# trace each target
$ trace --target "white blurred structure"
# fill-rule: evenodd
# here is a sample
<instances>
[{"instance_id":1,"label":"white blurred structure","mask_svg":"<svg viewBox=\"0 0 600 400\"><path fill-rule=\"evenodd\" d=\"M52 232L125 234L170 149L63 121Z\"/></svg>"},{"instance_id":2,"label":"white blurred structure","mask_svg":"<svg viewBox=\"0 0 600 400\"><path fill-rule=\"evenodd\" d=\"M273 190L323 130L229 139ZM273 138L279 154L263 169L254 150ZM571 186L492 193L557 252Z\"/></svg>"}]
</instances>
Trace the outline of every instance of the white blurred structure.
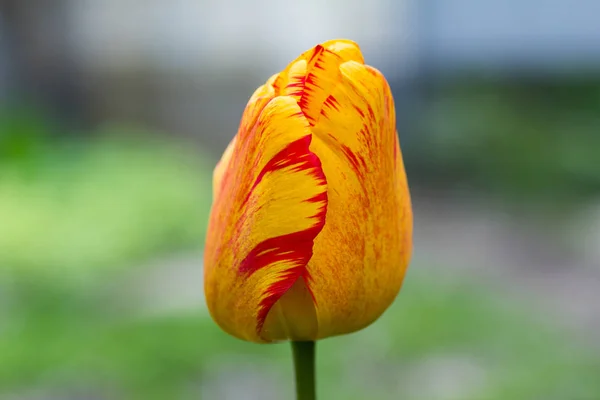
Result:
<instances>
[{"instance_id":1,"label":"white blurred structure","mask_svg":"<svg viewBox=\"0 0 600 400\"><path fill-rule=\"evenodd\" d=\"M121 120L145 124L160 130L190 134L213 141L219 148L228 142L247 98L257 86L301 52L324 40L343 37L355 40L360 44L368 63L382 70L396 92L396 98L405 114L397 120L403 121L417 113L410 107L417 103L421 84L435 82L429 75L486 69L510 75L523 70L538 72L600 67L600 1L518 0L323 0L288 1L284 0L54 0L3 0L0 4L0 84L0 98L10 92L29 91L35 97L44 93L46 105L62 104L62 116L86 117L88 122ZM4 25L2 12L11 15Z\"/></svg>"},{"instance_id":2,"label":"white blurred structure","mask_svg":"<svg viewBox=\"0 0 600 400\"><path fill-rule=\"evenodd\" d=\"M298 54L324 40L342 37L353 39L361 45L370 63L376 64L410 50L409 1L376 0L369 2L356 0L302 1L260 0L249 2L238 0L217 1L197 0L174 0L167 3L161 0L70 0L70 16L72 36L77 54L87 65L96 69L137 67L140 63L151 64L158 68L185 70L189 69L198 70L222 69L227 67L264 70L268 73L281 68Z\"/></svg>"},{"instance_id":3,"label":"white blurred structure","mask_svg":"<svg viewBox=\"0 0 600 400\"><path fill-rule=\"evenodd\" d=\"M234 66L271 70L280 68L295 55L321 41L339 37L353 38L361 45L370 63L380 66L386 63L387 74L401 73L416 66L417 59L421 68L438 70L480 68L557 68L600 63L600 25L597 21L600 14L600 2L596 0L579 0L572 2L553 0L418 0L350 0L306 1L260 0L249 2L241 0L174 0L167 2L160 0L66 0L72 39L78 54L84 62L94 68L125 68L142 63L168 69L207 69Z\"/></svg>"},{"instance_id":4,"label":"white blurred structure","mask_svg":"<svg viewBox=\"0 0 600 400\"><path fill-rule=\"evenodd\" d=\"M559 0L419 0L418 16L421 62L426 68L441 71L460 69L501 69L513 71L530 70L552 72L568 69L597 68L600 64L600 24L597 19L600 14L600 0L563 1Z\"/></svg>"}]
</instances>

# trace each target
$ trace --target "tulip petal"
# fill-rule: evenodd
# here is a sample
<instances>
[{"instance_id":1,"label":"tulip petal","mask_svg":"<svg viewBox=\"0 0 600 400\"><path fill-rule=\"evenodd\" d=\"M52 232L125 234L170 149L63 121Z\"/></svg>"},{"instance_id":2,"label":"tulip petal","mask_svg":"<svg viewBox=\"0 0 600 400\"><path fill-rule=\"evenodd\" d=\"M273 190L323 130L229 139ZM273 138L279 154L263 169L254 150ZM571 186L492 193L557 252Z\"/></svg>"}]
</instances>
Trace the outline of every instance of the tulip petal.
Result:
<instances>
[{"instance_id":1,"label":"tulip petal","mask_svg":"<svg viewBox=\"0 0 600 400\"><path fill-rule=\"evenodd\" d=\"M313 53L307 63L307 72L303 94L299 102L301 108L311 125L314 125L319 118L322 107L331 92L339 81L336 74L331 73L331 71L339 71L339 67L343 61L341 57L333 52L326 49L322 45L317 45Z\"/></svg>"},{"instance_id":2,"label":"tulip petal","mask_svg":"<svg viewBox=\"0 0 600 400\"><path fill-rule=\"evenodd\" d=\"M327 41L310 50L306 51L295 60L289 64L287 68L280 73L273 76L269 79L268 83L272 85L277 95L288 95L294 97L298 102L303 98L306 81L315 78L307 76L307 72L313 68L322 69L330 67L332 65L338 66L345 61L355 61L360 63L364 63L364 59L358 45L353 41L341 39ZM308 103L310 99L304 98L304 104ZM324 57L322 54L325 50L328 52Z\"/></svg>"},{"instance_id":3,"label":"tulip petal","mask_svg":"<svg viewBox=\"0 0 600 400\"><path fill-rule=\"evenodd\" d=\"M354 61L364 65L364 59L359 46L353 41L345 39L336 39L334 40L330 40L323 43L322 42L322 46L328 50L338 55L344 61Z\"/></svg>"},{"instance_id":4,"label":"tulip petal","mask_svg":"<svg viewBox=\"0 0 600 400\"><path fill-rule=\"evenodd\" d=\"M317 305L319 337L325 337L354 331L365 327L378 318L391 303L400 289L412 251L412 216L409 194L396 131L394 103L389 86L379 71L355 61L340 63L339 68L313 69L311 83L307 82L307 89L310 93L306 114L313 127L313 150L321 159L324 172L331 184L328 200L327 224L315 241L314 253L308 267L311 272L311 286ZM324 63L336 61L327 51L322 51L320 56Z\"/></svg>"},{"instance_id":5,"label":"tulip petal","mask_svg":"<svg viewBox=\"0 0 600 400\"><path fill-rule=\"evenodd\" d=\"M287 69L280 74L278 80L274 83L274 87L279 95L283 95L292 96L298 103L304 93L307 65L307 61L303 59L299 59L291 64Z\"/></svg>"},{"instance_id":6,"label":"tulip petal","mask_svg":"<svg viewBox=\"0 0 600 400\"><path fill-rule=\"evenodd\" d=\"M312 135L309 124L293 97L282 96L270 99L259 114L259 105L249 103L226 166L227 171L214 174L221 177L219 201L214 203L208 230L209 234L205 251L205 286L208 307L213 317L224 330L243 339L259 342L272 340L262 336L261 331L271 307L300 280L309 291L309 275L306 266L312 256L314 239L324 227L327 202L327 186L320 160L311 150ZM315 307L311 296L305 307ZM259 93L257 99L264 97Z\"/></svg>"}]
</instances>

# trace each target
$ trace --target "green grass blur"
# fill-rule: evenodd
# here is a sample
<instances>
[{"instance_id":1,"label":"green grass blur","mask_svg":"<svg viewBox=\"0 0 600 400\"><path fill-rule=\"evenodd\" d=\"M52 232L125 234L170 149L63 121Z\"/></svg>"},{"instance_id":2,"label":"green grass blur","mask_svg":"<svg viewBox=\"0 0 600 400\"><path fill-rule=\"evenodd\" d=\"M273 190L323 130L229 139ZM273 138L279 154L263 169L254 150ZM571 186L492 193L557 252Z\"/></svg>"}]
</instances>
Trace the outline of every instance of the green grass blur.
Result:
<instances>
[{"instance_id":1,"label":"green grass blur","mask_svg":"<svg viewBox=\"0 0 600 400\"><path fill-rule=\"evenodd\" d=\"M211 197L212 160L195 149L150 136L132 134L131 129L113 128L85 140L48 138L43 124L30 115L20 116L1 119L0 166L0 398L36 390L50 394L47 398L85 398L90 392L102 399L197 399L219 385L217 377L224 376L233 385L264 370L264 383L292 393L290 350L286 345L259 346L235 340L219 330L202 306L148 315L130 310L127 290L115 298L114 283L144 275L149 261L180 253L198 254L198 269ZM460 400L600 399L599 354L568 338L570 333L538 316L528 305L460 279L442 279L419 272L419 265L412 265L401 295L391 309L376 324L356 334L326 340L318 344L319 391L323 399L449 399L448 394L458 390ZM461 371L469 378L454 377L442 394L429 392L431 376L450 377Z\"/></svg>"}]
</instances>

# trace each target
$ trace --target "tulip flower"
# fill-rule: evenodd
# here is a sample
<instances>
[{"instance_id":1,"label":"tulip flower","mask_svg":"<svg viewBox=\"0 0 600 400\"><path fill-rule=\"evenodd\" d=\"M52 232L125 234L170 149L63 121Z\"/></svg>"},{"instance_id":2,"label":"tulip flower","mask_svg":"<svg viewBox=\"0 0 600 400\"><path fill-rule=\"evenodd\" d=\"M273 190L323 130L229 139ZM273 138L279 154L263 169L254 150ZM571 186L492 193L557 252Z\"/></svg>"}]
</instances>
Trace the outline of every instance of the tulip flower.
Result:
<instances>
[{"instance_id":1,"label":"tulip flower","mask_svg":"<svg viewBox=\"0 0 600 400\"><path fill-rule=\"evenodd\" d=\"M332 40L320 44L305 52L254 92L243 113L239 129L214 170L213 195L204 260L206 301L211 316L224 331L240 339L260 343L289 340L296 344L361 330L377 320L393 301L400 290L412 252L412 212L408 186L397 134L394 103L387 81L378 70L365 64L358 44L348 40Z\"/></svg>"}]
</instances>

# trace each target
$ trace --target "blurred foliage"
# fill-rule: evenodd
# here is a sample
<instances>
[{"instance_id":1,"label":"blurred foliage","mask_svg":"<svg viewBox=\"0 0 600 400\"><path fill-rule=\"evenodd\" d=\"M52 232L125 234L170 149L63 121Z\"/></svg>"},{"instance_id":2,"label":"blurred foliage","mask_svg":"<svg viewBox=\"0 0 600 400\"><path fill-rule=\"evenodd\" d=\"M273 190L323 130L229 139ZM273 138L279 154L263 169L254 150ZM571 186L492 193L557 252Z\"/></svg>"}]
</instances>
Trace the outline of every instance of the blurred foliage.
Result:
<instances>
[{"instance_id":1,"label":"blurred foliage","mask_svg":"<svg viewBox=\"0 0 600 400\"><path fill-rule=\"evenodd\" d=\"M43 393L45 399L179 399L222 398L218 388L240 385L241 390L257 390L255 386L242 386L250 379L263 379L265 384L291 394L292 384L290 352L286 345L257 346L234 339L220 331L203 309L148 315L132 313L126 306L128 298L115 297L112 283L132 274L143 277L145 260L168 253L201 250L211 196L211 161L198 149L146 135L135 135L130 128L111 128L84 140L59 140L45 136L43 125L25 115L2 122L0 171L0 398ZM444 399L454 392L464 400L590 399L600 397L600 383L594 374L600 369L600 355L569 341L567 334L558 327L537 320L533 312L516 301L465 282L420 274L414 265L398 302L375 324L361 332L319 343L319 390L323 398L368 399ZM460 150L468 160L469 152L450 140L449 164ZM445 387L444 393L431 392L434 387Z\"/></svg>"},{"instance_id":2,"label":"blurred foliage","mask_svg":"<svg viewBox=\"0 0 600 400\"><path fill-rule=\"evenodd\" d=\"M10 166L24 168L26 164L34 161L38 157L43 156L43 144L47 138L49 131L49 121L43 117L43 114L30 108L15 106L0 108L0 167Z\"/></svg>"},{"instance_id":3,"label":"blurred foliage","mask_svg":"<svg viewBox=\"0 0 600 400\"><path fill-rule=\"evenodd\" d=\"M600 151L600 79L585 78L550 81L543 79L507 82L472 78L439 83L429 94L421 125L422 139L406 155L408 169L418 175L420 182L438 185L455 186L459 183L500 195L507 199L532 200L548 197L572 200L580 197L600 194L600 164L597 159Z\"/></svg>"},{"instance_id":4,"label":"blurred foliage","mask_svg":"<svg viewBox=\"0 0 600 400\"><path fill-rule=\"evenodd\" d=\"M517 305L466 284L435 283L431 276L411 276L398 301L380 321L362 332L321 342L319 346L319 388L323 398L368 399L394 399L401 393L405 399L444 399L452 393L465 400L494 399L528 400L533 399L596 398L600 393L600 386L595 373L600 367L600 357L567 341L561 332L540 322ZM198 399L200 393L218 384L212 378L233 369L219 385L230 386L256 375L254 364L264 366L266 385L292 391L291 363L287 345L262 346L245 343L222 333L205 312L183 313L146 318L118 319L102 311L101 302L82 302L73 292L43 299L44 308L23 310L6 326L0 338L0 389L17 391L32 387L43 390L58 398L67 398L69 394L94 393L105 399ZM459 379L442 393L432 392L431 388L447 379Z\"/></svg>"},{"instance_id":5,"label":"blurred foliage","mask_svg":"<svg viewBox=\"0 0 600 400\"><path fill-rule=\"evenodd\" d=\"M35 274L54 273L83 274L154 256L158 253L192 247L201 249L206 223L206 216L211 200L211 171L205 157L199 157L194 151L166 141L147 137L125 137L115 132L105 132L93 141L33 142L8 138L14 149L10 151L12 163L4 159L0 175L0 219L2 223L0 239L0 264L5 269L15 269L20 272Z\"/></svg>"}]
</instances>

